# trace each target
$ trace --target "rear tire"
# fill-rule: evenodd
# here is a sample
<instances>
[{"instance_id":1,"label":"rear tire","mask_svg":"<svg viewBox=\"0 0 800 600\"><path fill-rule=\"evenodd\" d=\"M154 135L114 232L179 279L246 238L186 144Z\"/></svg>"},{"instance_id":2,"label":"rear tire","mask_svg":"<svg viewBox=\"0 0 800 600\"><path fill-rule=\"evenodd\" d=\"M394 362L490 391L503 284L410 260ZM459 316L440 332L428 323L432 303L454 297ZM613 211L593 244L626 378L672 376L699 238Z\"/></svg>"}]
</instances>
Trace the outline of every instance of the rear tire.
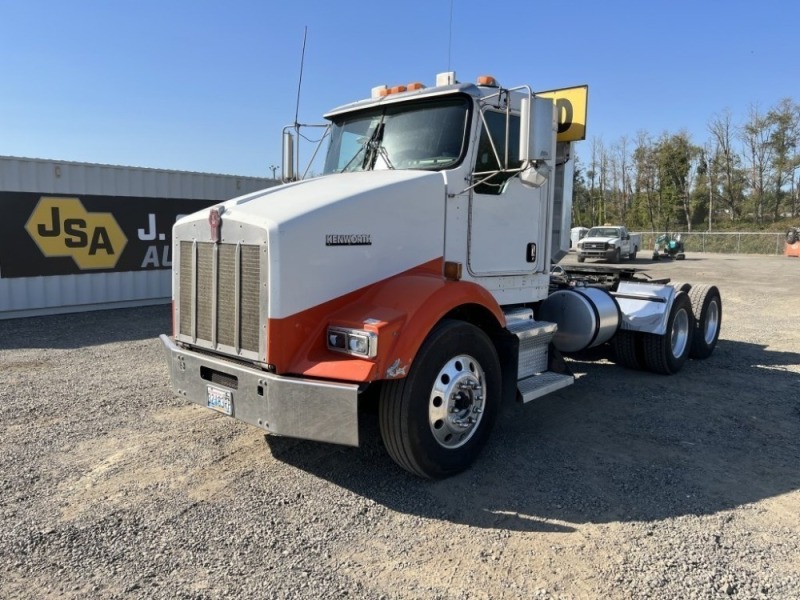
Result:
<instances>
[{"instance_id":1,"label":"rear tire","mask_svg":"<svg viewBox=\"0 0 800 600\"><path fill-rule=\"evenodd\" d=\"M619 330L614 337L612 341L612 345L616 358L616 363L625 368L636 370L641 370L644 364L641 340L641 336L638 332L626 330Z\"/></svg>"},{"instance_id":2,"label":"rear tire","mask_svg":"<svg viewBox=\"0 0 800 600\"><path fill-rule=\"evenodd\" d=\"M689 295L696 324L691 347L690 358L703 359L707 358L713 353L718 340L721 328L722 309L721 296L716 286L710 285L699 285L694 287L689 291Z\"/></svg>"},{"instance_id":3,"label":"rear tire","mask_svg":"<svg viewBox=\"0 0 800 600\"><path fill-rule=\"evenodd\" d=\"M692 337L695 327L691 302L686 292L678 292L673 302L667 322L666 333L662 335L652 334L642 334L642 341L645 367L650 371L662 374L673 374L678 372L688 358L692 344Z\"/></svg>"},{"instance_id":4,"label":"rear tire","mask_svg":"<svg viewBox=\"0 0 800 600\"><path fill-rule=\"evenodd\" d=\"M501 394L501 368L494 345L485 333L474 325L460 321L447 320L437 325L422 345L406 378L383 382L379 408L379 418L381 435L388 453L401 467L418 476L432 479L443 478L462 471L471 465L485 444L498 412Z\"/></svg>"},{"instance_id":5,"label":"rear tire","mask_svg":"<svg viewBox=\"0 0 800 600\"><path fill-rule=\"evenodd\" d=\"M634 261L636 258L638 250L638 247L634 246L634 248L632 252L628 255L629 260Z\"/></svg>"},{"instance_id":6,"label":"rear tire","mask_svg":"<svg viewBox=\"0 0 800 600\"><path fill-rule=\"evenodd\" d=\"M670 285L678 291L682 291L688 293L692 287L690 283L684 282L670 282Z\"/></svg>"}]
</instances>

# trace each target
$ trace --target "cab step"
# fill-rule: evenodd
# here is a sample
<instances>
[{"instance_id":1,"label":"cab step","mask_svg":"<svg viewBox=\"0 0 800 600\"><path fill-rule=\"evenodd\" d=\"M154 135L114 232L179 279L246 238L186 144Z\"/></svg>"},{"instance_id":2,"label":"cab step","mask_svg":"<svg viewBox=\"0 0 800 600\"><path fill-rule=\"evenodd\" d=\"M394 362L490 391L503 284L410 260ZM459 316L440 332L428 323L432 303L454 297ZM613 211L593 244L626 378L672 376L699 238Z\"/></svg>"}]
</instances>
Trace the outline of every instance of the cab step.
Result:
<instances>
[{"instance_id":1,"label":"cab step","mask_svg":"<svg viewBox=\"0 0 800 600\"><path fill-rule=\"evenodd\" d=\"M557 330L557 325L551 322L537 321L533 320L531 315L524 313L507 314L507 330L519 338L517 388L523 402L527 402L545 395L574 383L574 375L558 373L549 370L549 355L550 343Z\"/></svg>"}]
</instances>

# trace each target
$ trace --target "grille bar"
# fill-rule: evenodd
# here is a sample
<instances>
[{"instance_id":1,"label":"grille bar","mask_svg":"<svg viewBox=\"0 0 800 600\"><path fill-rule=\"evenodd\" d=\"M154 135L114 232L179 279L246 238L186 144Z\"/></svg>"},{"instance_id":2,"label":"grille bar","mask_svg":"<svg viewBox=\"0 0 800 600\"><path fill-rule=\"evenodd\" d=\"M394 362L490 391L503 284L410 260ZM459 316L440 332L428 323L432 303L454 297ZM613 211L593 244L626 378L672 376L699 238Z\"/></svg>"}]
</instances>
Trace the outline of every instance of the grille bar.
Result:
<instances>
[{"instance_id":1,"label":"grille bar","mask_svg":"<svg viewBox=\"0 0 800 600\"><path fill-rule=\"evenodd\" d=\"M235 293L235 297L241 298L241 243L237 243L235 254L234 287ZM235 307L234 320L235 324L234 331L234 346L237 352L239 352L241 348L241 325L240 302L236 302Z\"/></svg>"},{"instance_id":2,"label":"grille bar","mask_svg":"<svg viewBox=\"0 0 800 600\"><path fill-rule=\"evenodd\" d=\"M179 335L190 339L199 346L238 354L242 351L258 354L261 337L261 294L262 246L254 244L217 244L209 242L185 241L180 243L180 272L178 278Z\"/></svg>"}]
</instances>

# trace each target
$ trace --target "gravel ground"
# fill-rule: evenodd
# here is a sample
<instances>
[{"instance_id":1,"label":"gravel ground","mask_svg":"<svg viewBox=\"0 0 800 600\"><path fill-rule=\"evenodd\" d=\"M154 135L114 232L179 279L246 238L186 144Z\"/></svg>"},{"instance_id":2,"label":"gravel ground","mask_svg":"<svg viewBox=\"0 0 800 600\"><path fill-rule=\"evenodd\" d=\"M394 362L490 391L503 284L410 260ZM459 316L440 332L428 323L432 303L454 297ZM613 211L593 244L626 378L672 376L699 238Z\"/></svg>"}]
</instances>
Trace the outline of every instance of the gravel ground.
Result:
<instances>
[{"instance_id":1,"label":"gravel ground","mask_svg":"<svg viewBox=\"0 0 800 600\"><path fill-rule=\"evenodd\" d=\"M274 437L173 397L157 335L171 328L167 306L4 321L0 330L0 598L351 598L355 599L682 598L800 598L800 260L781 257L695 255L682 262L635 261L640 268L681 281L718 283L723 297L723 332L716 352L708 361L691 361L672 378L625 370L607 360L571 362L579 378L577 384L528 405L506 405L484 454L468 472L440 483L418 480L396 467L380 445L374 414L365 416L366 443L358 449Z\"/></svg>"}]
</instances>

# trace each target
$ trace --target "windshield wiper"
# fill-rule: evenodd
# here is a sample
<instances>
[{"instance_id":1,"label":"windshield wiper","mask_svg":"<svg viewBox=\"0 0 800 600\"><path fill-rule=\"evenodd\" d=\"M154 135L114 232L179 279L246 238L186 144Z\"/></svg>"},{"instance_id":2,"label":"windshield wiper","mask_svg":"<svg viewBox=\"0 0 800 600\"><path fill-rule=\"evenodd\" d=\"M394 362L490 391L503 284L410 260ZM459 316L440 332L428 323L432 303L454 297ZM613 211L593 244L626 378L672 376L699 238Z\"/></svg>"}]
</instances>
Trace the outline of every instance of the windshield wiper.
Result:
<instances>
[{"instance_id":1,"label":"windshield wiper","mask_svg":"<svg viewBox=\"0 0 800 600\"><path fill-rule=\"evenodd\" d=\"M384 129L384 123L382 118L381 121L377 126L366 145L367 150L362 163L362 170L373 170L377 157L380 152Z\"/></svg>"},{"instance_id":2,"label":"windshield wiper","mask_svg":"<svg viewBox=\"0 0 800 600\"><path fill-rule=\"evenodd\" d=\"M347 171L350 167L368 147L370 143L370 138L362 145L348 162L339 172L343 172Z\"/></svg>"},{"instance_id":3,"label":"windshield wiper","mask_svg":"<svg viewBox=\"0 0 800 600\"><path fill-rule=\"evenodd\" d=\"M363 153L363 159L361 165L361 170L373 170L378 155L380 155L390 169L395 169L389 158L387 150L382 144L384 129L384 123L382 120L375 128L367 141L363 144L349 161L339 172L345 172L352 166Z\"/></svg>"}]
</instances>

